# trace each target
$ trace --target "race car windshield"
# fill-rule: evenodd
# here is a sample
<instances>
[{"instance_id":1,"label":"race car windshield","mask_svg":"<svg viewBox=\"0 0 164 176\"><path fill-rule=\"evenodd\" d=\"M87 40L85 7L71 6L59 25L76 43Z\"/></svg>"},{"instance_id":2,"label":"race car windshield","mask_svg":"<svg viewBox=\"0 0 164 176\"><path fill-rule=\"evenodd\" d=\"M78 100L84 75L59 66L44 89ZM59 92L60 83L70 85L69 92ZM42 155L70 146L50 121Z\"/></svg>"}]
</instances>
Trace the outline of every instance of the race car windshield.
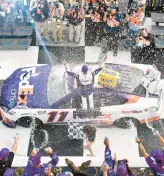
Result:
<instances>
[{"instance_id":1,"label":"race car windshield","mask_svg":"<svg viewBox=\"0 0 164 176\"><path fill-rule=\"evenodd\" d=\"M67 89L65 85L65 72L64 67L60 66L53 66L50 71L49 73L47 87L47 97L49 105L51 105L58 101L59 100L63 97L67 95Z\"/></svg>"}]
</instances>

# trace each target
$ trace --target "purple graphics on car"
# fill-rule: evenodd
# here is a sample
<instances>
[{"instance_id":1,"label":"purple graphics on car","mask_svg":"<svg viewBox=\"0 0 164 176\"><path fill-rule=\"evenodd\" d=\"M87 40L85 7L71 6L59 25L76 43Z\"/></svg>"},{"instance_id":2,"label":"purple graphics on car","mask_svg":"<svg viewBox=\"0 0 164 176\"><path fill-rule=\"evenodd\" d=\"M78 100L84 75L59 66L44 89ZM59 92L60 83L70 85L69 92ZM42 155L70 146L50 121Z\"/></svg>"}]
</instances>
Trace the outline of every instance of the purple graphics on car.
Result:
<instances>
[{"instance_id":1,"label":"purple graphics on car","mask_svg":"<svg viewBox=\"0 0 164 176\"><path fill-rule=\"evenodd\" d=\"M48 107L46 91L47 87L47 78L51 67L48 65L43 65L41 66L31 67L27 67L16 70L9 78L5 81L1 91L2 101L3 104L6 108L11 109L18 105L25 105L28 107L37 108Z\"/></svg>"}]
</instances>

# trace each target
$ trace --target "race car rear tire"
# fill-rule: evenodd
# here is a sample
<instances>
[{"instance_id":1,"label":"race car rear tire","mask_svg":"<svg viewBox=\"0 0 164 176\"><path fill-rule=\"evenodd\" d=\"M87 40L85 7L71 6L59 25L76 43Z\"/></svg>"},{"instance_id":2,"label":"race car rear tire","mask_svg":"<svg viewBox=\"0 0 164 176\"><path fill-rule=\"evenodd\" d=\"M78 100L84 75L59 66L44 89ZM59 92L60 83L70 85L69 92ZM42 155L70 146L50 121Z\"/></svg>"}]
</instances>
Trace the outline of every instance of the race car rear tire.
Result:
<instances>
[{"instance_id":1,"label":"race car rear tire","mask_svg":"<svg viewBox=\"0 0 164 176\"><path fill-rule=\"evenodd\" d=\"M32 117L26 116L27 117L22 117L19 119L18 120L18 124L26 128L29 128L32 124ZM35 119L35 127L38 128L42 128L43 127L43 123L40 119L36 118Z\"/></svg>"},{"instance_id":2,"label":"race car rear tire","mask_svg":"<svg viewBox=\"0 0 164 176\"><path fill-rule=\"evenodd\" d=\"M129 129L131 126L130 120L134 125L136 127L137 127L139 123L137 119L129 117L124 117L126 118L122 118L115 120L117 121L114 121L113 125L117 127L125 129Z\"/></svg>"}]
</instances>

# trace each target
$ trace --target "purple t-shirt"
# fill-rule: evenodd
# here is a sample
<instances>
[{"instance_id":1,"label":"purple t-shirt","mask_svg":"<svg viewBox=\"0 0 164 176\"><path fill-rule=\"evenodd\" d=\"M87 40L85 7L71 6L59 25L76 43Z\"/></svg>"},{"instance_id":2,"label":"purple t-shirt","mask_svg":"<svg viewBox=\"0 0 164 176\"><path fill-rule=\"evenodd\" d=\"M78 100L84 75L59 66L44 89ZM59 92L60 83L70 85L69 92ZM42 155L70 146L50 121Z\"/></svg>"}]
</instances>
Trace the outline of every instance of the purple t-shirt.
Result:
<instances>
[{"instance_id":1,"label":"purple t-shirt","mask_svg":"<svg viewBox=\"0 0 164 176\"><path fill-rule=\"evenodd\" d=\"M152 170L155 176L164 176L164 168L161 167L152 160L150 156L146 157L148 158L145 158L146 161L149 166Z\"/></svg>"},{"instance_id":2,"label":"purple t-shirt","mask_svg":"<svg viewBox=\"0 0 164 176\"><path fill-rule=\"evenodd\" d=\"M32 157L33 156L30 156L28 161L28 165L26 166L23 174L21 175L24 176L45 176L44 169L45 171L44 165L48 163L42 164L37 168L34 167L34 163ZM51 159L50 163L49 161L48 164L51 165L52 168L55 168L59 161L59 159L56 153L55 152L50 155Z\"/></svg>"},{"instance_id":3,"label":"purple t-shirt","mask_svg":"<svg viewBox=\"0 0 164 176\"><path fill-rule=\"evenodd\" d=\"M107 175L110 176L115 176L114 165L115 167L115 161L112 157L111 155L111 151L110 148L106 147L105 150L105 160L109 167L110 167L107 172Z\"/></svg>"}]
</instances>

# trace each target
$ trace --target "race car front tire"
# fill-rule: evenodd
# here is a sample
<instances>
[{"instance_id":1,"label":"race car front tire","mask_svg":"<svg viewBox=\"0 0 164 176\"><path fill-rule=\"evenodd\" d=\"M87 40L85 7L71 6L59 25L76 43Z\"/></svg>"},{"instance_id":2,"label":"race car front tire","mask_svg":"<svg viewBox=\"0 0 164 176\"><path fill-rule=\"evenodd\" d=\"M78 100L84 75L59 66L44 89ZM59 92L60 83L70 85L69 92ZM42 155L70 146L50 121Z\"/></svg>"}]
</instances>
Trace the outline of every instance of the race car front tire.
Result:
<instances>
[{"instance_id":1,"label":"race car front tire","mask_svg":"<svg viewBox=\"0 0 164 176\"><path fill-rule=\"evenodd\" d=\"M28 116L24 117L20 117L22 118L18 119L18 122L17 120L18 124L26 128L27 128L31 127L33 120L33 118ZM43 123L40 119L36 118L34 119L35 121L34 122L35 124L35 128L42 128L43 127Z\"/></svg>"},{"instance_id":2,"label":"race car front tire","mask_svg":"<svg viewBox=\"0 0 164 176\"><path fill-rule=\"evenodd\" d=\"M135 127L137 127L139 123L139 121L137 119L129 117L124 117L126 118L122 118L115 120L117 121L114 121L113 125L120 128L127 129L131 128L132 124L131 125L131 121Z\"/></svg>"}]
</instances>

